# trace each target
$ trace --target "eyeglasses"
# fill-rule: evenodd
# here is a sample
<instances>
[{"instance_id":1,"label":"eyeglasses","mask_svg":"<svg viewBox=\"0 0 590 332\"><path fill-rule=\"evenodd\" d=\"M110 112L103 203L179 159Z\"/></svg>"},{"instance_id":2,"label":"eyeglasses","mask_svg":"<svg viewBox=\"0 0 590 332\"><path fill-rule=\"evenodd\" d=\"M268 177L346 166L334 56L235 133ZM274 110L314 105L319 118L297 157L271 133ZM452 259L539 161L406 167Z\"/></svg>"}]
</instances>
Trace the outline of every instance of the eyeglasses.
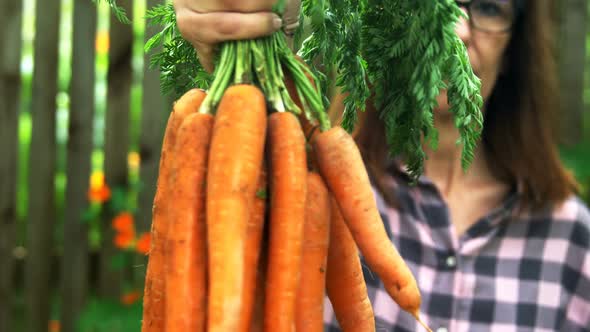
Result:
<instances>
[{"instance_id":1,"label":"eyeglasses","mask_svg":"<svg viewBox=\"0 0 590 332\"><path fill-rule=\"evenodd\" d=\"M502 33L510 31L515 21L516 15L516 11L513 0L456 0L457 5L466 9L472 27L482 31L493 33Z\"/></svg>"}]
</instances>

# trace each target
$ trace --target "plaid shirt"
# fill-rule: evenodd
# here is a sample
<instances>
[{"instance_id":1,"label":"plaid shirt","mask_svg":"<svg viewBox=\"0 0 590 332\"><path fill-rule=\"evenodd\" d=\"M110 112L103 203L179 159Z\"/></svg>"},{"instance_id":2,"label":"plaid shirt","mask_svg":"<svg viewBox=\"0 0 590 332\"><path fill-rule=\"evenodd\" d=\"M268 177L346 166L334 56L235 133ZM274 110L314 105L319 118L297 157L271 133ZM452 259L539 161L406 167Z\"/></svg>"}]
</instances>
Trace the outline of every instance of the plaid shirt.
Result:
<instances>
[{"instance_id":1,"label":"plaid shirt","mask_svg":"<svg viewBox=\"0 0 590 332\"><path fill-rule=\"evenodd\" d=\"M449 219L448 208L431 181L422 176L416 186L409 186L406 180L390 181L400 206L396 209L388 207L378 194L377 201L388 234L415 275L422 297L421 314L427 324L436 332L508 332L525 331L538 332L561 331L573 332L590 331L590 212L578 198L573 197L559 208L534 214L518 213L519 194L514 190L499 207L475 223L465 234L458 238ZM376 331L389 332L423 331L409 314L402 311L386 292L380 280L368 270L363 262L365 279L376 319ZM330 304L327 300L324 315L326 331L333 332L340 331Z\"/></svg>"}]
</instances>

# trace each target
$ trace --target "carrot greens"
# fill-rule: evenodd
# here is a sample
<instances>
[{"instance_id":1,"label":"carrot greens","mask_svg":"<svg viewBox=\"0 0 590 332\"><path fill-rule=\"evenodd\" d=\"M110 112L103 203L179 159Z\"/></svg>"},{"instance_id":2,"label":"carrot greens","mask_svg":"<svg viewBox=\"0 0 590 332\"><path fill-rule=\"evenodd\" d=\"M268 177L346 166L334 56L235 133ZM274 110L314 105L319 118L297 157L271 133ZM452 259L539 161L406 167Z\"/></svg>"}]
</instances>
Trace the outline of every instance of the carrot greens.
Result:
<instances>
[{"instance_id":1,"label":"carrot greens","mask_svg":"<svg viewBox=\"0 0 590 332\"><path fill-rule=\"evenodd\" d=\"M462 163L465 169L471 161L483 120L480 110L482 100L479 94L480 82L471 69L464 44L455 33L455 25L458 19L463 13L452 0L427 1L385 0L368 0L367 10L363 14L363 38L364 42L363 53L368 64L368 73L375 97L375 104L386 127L387 142L393 155L402 155L411 174L417 176L423 172L424 153L422 147L422 137L435 149L437 145L437 132L434 126L432 113L437 104L436 99L441 89L447 88L448 99L450 110L455 116L455 123L461 135L458 143L463 145Z\"/></svg>"},{"instance_id":2,"label":"carrot greens","mask_svg":"<svg viewBox=\"0 0 590 332\"><path fill-rule=\"evenodd\" d=\"M181 35L176 24L176 17L173 5L169 3L155 6L147 11L146 17L149 24L162 27L162 30L150 38L146 43L144 48L146 52L152 52L150 63L150 67L160 71L160 81L161 89L164 94L174 93L174 97L179 97L192 88L197 87L207 89L211 83L212 79L211 75L204 70L197 57L194 49L190 42L186 41Z\"/></svg>"},{"instance_id":3,"label":"carrot greens","mask_svg":"<svg viewBox=\"0 0 590 332\"><path fill-rule=\"evenodd\" d=\"M209 88L209 94L202 107L202 112L213 112L223 92L230 84L252 83L260 87L275 111L303 112L311 122L318 123L325 130L330 127L326 113L329 77L335 72L336 84L346 94L342 125L349 133L354 129L359 111L364 111L369 94L386 128L386 138L391 156L402 156L409 170L415 178L423 172L425 154L422 147L424 142L436 149L438 141L438 133L434 124L433 111L437 105L437 97L442 89L446 89L450 110L454 115L460 137L456 144L462 145L462 164L465 169L471 163L482 126L480 82L473 72L464 45L454 31L457 20L464 14L452 0L425 1L405 0L302 0L300 27L295 35L295 46L301 46L298 53L309 67L303 65L295 59L282 32L257 40L227 42L221 45L215 73L209 75L200 64L192 45L182 38L176 24L175 13L172 4L158 5L149 10L147 16L151 24L159 25L163 29L146 43L145 51L152 51L151 66L161 70L161 90L165 93L174 92L178 97L193 87ZM295 82L296 91L301 102L301 108L295 105L283 83L287 76ZM106 0L118 18L126 19L124 10L117 5L115 0ZM274 8L279 13L284 9L285 1L280 0ZM306 79L306 74L314 77L315 87ZM304 32L303 25L310 28ZM303 41L304 33L309 35Z\"/></svg>"},{"instance_id":4,"label":"carrot greens","mask_svg":"<svg viewBox=\"0 0 590 332\"><path fill-rule=\"evenodd\" d=\"M149 10L147 16L151 24L162 26L161 31L148 40L145 47L147 52L157 50L151 57L151 66L161 69L161 86L164 93L174 91L177 97L193 87L208 88L208 95L201 107L201 113L214 113L223 93L230 85L245 83L258 85L264 93L273 109L280 112L289 111L299 115L302 111L309 120L319 120L319 125L329 129L329 124L319 91L313 87L305 75L313 76L306 66L297 60L288 46L283 32L277 32L270 36L253 40L229 41L221 44L214 73L210 75L204 71L191 44L182 38L177 27L174 9L171 4L163 4ZM294 103L285 86L285 79L288 75L293 80L302 105L302 109ZM276 10L282 10L285 1L277 3Z\"/></svg>"},{"instance_id":5,"label":"carrot greens","mask_svg":"<svg viewBox=\"0 0 590 332\"><path fill-rule=\"evenodd\" d=\"M344 99L345 108L342 126L350 132L356 123L358 111L364 111L366 99L369 95L369 89L366 80L367 63L361 54L362 48L361 32L363 27L361 14L366 10L366 0L302 0L302 16L308 18L311 31L310 36L304 40L299 53L305 61L311 65L316 71L325 74L317 74L321 79L322 93L327 94L328 87L327 75L337 70L336 85L342 88L349 95ZM299 25L303 27L303 18ZM313 66L318 62L320 66Z\"/></svg>"},{"instance_id":6,"label":"carrot greens","mask_svg":"<svg viewBox=\"0 0 590 332\"><path fill-rule=\"evenodd\" d=\"M480 82L471 69L465 47L454 31L456 22L463 13L452 0L428 1L400 0L302 0L302 13L310 22L311 34L303 43L300 53L308 63L321 63L321 67L313 68L327 72L337 69L337 84L347 94L342 122L342 126L350 132L357 121L357 112L364 110L364 103L369 93L368 84L370 84L374 103L386 128L386 136L391 156L402 156L411 174L416 177L422 173L425 155L422 148L423 138L435 149L438 139L432 113L437 104L437 97L442 89L446 88L451 111L455 116L455 123L462 136L457 143L463 146L462 165L466 169L473 158L473 153L482 126Z\"/></svg>"}]
</instances>

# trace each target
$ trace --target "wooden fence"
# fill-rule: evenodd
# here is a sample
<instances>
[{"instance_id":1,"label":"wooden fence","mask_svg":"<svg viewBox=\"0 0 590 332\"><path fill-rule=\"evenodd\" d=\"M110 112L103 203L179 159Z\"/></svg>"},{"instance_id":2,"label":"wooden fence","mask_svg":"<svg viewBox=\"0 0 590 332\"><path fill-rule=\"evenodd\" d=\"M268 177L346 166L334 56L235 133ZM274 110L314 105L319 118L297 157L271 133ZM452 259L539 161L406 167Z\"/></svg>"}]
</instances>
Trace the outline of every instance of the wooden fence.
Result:
<instances>
[{"instance_id":1,"label":"wooden fence","mask_svg":"<svg viewBox=\"0 0 590 332\"><path fill-rule=\"evenodd\" d=\"M47 332L52 288L50 277L53 272L53 233L56 222L55 178L56 172L56 109L59 27L61 7L58 0L37 0L36 5L34 68L30 108L32 131L28 160L28 203L26 245L27 254L24 263L24 282L27 332ZM67 179L63 233L64 243L58 271L61 307L61 332L75 331L74 324L88 298L90 275L88 225L79 220L89 204L86 197L91 168L92 141L95 115L95 39L97 28L97 8L91 0L73 0L74 5L67 156ZM23 0L0 0L0 276L0 332L13 332L12 308L14 299L15 263L13 256L17 225L18 125L21 102L21 37ZM128 185L127 159L130 135L130 93L132 77L132 29L111 19L107 99L104 133L104 172L107 183L112 187ZM142 72L142 107L139 141L141 163L140 174L144 189L140 193L137 226L141 230L149 230L161 140L170 102L160 94L158 73L147 69L147 59ZM563 92L569 113L567 127L573 141L579 139L584 106L582 98L587 4L585 0L569 0L560 2L562 14L560 53ZM107 297L118 297L121 291L122 274L107 267L115 251L111 241L103 241L99 256L98 294ZM118 0L119 4L131 11L131 0ZM108 240L112 233L107 224L102 231ZM159 0L147 0L147 8L157 4ZM153 33L152 28L146 28L146 39Z\"/></svg>"},{"instance_id":2,"label":"wooden fence","mask_svg":"<svg viewBox=\"0 0 590 332\"><path fill-rule=\"evenodd\" d=\"M90 0L73 0L73 22L69 114L66 171L67 177L63 221L63 253L59 258L59 270L55 271L53 234L57 222L55 188L57 148L56 137L56 102L58 75L58 53L61 0L36 1L35 17L34 62L30 110L32 132L28 157L28 202L26 236L26 257L24 261L25 319L25 331L35 332L48 330L52 292L58 286L61 306L61 331L68 332L75 331L75 323L88 297L90 275L88 225L80 220L89 205L88 196L95 113L95 41L97 29L97 6ZM23 0L0 0L0 78L0 148L3 155L0 159L0 332L12 332L16 327L13 317L15 262L13 258L17 226L16 201L19 147L17 132L21 102L19 98L21 78L20 68ZM104 176L110 187L126 187L129 181L127 160L130 136L130 102L132 75L132 28L111 18L109 34L110 41L107 97L104 133ZM141 165L140 174L144 189L140 195L136 227L144 231L149 229L161 140L170 104L160 93L158 72L147 68L149 62L146 57L142 73L141 132L139 139ZM116 251L110 241L112 233L110 225L106 224L103 230L104 238L99 255L98 294L104 297L118 298L121 291L122 272L108 267ZM117 1L132 14L131 0ZM52 283L49 276L57 274L59 279L58 283ZM147 0L148 8L162 1ZM147 28L146 39L153 33L153 28Z\"/></svg>"}]
</instances>

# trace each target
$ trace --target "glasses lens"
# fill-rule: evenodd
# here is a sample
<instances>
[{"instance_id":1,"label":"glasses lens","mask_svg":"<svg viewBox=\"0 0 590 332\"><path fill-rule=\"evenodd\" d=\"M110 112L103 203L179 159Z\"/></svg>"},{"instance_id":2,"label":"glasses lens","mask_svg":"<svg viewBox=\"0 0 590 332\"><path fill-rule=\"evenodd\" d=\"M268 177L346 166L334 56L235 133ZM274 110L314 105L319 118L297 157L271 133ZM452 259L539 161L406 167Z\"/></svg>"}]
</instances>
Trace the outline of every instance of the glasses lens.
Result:
<instances>
[{"instance_id":1,"label":"glasses lens","mask_svg":"<svg viewBox=\"0 0 590 332\"><path fill-rule=\"evenodd\" d=\"M470 9L471 15L471 19L474 26L480 29L493 32L497 32L509 30L513 24L515 13L514 5L512 0L473 0Z\"/></svg>"}]
</instances>

